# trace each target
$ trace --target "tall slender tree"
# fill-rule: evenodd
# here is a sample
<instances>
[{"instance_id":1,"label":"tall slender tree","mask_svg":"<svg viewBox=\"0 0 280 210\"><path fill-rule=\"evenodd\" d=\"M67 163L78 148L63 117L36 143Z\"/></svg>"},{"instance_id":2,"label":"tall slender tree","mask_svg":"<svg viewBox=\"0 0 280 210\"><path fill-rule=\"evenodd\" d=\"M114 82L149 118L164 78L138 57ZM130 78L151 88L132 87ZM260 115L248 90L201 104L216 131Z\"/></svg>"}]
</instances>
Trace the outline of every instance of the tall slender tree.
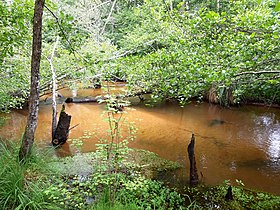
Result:
<instances>
[{"instance_id":1,"label":"tall slender tree","mask_svg":"<svg viewBox=\"0 0 280 210\"><path fill-rule=\"evenodd\" d=\"M34 141L34 135L37 127L38 121L39 100L40 84L40 64L42 48L42 18L45 0L36 0L34 9L33 30L32 54L31 63L31 81L29 101L29 114L27 119L27 123L24 134L22 140L21 147L19 153L19 161L22 162L27 158L31 151Z\"/></svg>"}]
</instances>

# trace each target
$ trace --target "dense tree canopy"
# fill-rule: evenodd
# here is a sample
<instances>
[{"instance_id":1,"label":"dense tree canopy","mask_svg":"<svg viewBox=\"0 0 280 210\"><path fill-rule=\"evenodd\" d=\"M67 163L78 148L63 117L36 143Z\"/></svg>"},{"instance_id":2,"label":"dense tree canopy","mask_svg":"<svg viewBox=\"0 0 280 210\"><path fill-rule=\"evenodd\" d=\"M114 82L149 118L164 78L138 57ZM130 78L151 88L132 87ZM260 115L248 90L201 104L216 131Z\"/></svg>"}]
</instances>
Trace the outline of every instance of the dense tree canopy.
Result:
<instances>
[{"instance_id":1,"label":"dense tree canopy","mask_svg":"<svg viewBox=\"0 0 280 210\"><path fill-rule=\"evenodd\" d=\"M71 80L81 80L85 86L94 86L99 80L120 78L127 81L131 92L148 91L153 91L153 99L158 100L166 98L178 100L183 104L194 97L208 99L212 102L228 105L249 101L258 101L268 103L280 103L280 51L279 46L280 24L280 3L276 0L239 0L235 1L227 0L196 1L192 0L140 0L126 1L66 0L58 1L47 1L43 24L43 56L41 72L41 91L50 90L51 72L47 58L51 55L51 50L57 36L62 37L53 60L59 82L68 81L72 89L75 84ZM0 72L2 80L0 87L0 109L5 110L21 106L28 96L31 40L31 29L33 1L27 0L21 1L15 0L10 3L4 0L0 2L1 17L0 24L1 33Z\"/></svg>"}]
</instances>

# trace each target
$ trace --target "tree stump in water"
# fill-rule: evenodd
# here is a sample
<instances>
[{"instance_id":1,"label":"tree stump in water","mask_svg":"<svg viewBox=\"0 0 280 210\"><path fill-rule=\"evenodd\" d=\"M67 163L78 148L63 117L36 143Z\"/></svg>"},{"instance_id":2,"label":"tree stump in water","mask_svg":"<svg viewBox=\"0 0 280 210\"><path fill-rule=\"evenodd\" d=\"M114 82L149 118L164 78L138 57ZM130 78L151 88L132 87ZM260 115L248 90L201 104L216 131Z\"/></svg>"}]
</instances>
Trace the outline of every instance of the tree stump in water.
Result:
<instances>
[{"instance_id":1,"label":"tree stump in water","mask_svg":"<svg viewBox=\"0 0 280 210\"><path fill-rule=\"evenodd\" d=\"M198 172L197 172L195 156L194 150L195 140L194 134L192 134L191 141L189 145L188 146L188 153L190 164L190 186L194 186L198 184L199 182Z\"/></svg>"},{"instance_id":2,"label":"tree stump in water","mask_svg":"<svg viewBox=\"0 0 280 210\"><path fill-rule=\"evenodd\" d=\"M227 193L225 197L226 200L233 200L233 197L232 188L230 185L227 190Z\"/></svg>"},{"instance_id":3,"label":"tree stump in water","mask_svg":"<svg viewBox=\"0 0 280 210\"><path fill-rule=\"evenodd\" d=\"M71 115L68 115L65 111L65 107L66 106L62 105L62 109L60 115L58 123L54 136L52 140L52 144L55 146L57 146L65 143L68 137L70 124L71 119Z\"/></svg>"}]
</instances>

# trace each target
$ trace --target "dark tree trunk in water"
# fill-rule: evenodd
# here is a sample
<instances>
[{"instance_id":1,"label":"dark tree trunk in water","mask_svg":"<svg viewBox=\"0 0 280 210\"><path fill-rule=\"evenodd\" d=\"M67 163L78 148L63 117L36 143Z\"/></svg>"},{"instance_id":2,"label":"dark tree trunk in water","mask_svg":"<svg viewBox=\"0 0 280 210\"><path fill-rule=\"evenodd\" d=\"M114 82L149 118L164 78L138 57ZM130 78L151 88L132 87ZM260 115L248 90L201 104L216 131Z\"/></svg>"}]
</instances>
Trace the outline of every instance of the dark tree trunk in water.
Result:
<instances>
[{"instance_id":1,"label":"dark tree trunk in water","mask_svg":"<svg viewBox=\"0 0 280 210\"><path fill-rule=\"evenodd\" d=\"M52 140L52 144L55 146L57 146L65 143L68 137L70 124L71 120L71 116L69 115L65 112L65 107L63 103L58 123L54 136Z\"/></svg>"},{"instance_id":2,"label":"dark tree trunk in water","mask_svg":"<svg viewBox=\"0 0 280 210\"><path fill-rule=\"evenodd\" d=\"M191 141L189 145L188 146L188 154L190 162L190 186L194 186L198 184L199 181L198 174L196 166L195 154L194 151L195 139L194 134L192 134Z\"/></svg>"},{"instance_id":3,"label":"dark tree trunk in water","mask_svg":"<svg viewBox=\"0 0 280 210\"><path fill-rule=\"evenodd\" d=\"M22 140L21 147L19 153L19 161L24 163L24 161L30 153L33 145L34 139L34 135L37 127L38 119L39 102L40 80L40 71L39 73L41 56L42 46L42 19L43 11L45 0L36 0L34 9L33 30L32 56L31 61L31 81L29 101L29 113L25 130Z\"/></svg>"},{"instance_id":4,"label":"dark tree trunk in water","mask_svg":"<svg viewBox=\"0 0 280 210\"><path fill-rule=\"evenodd\" d=\"M233 197L232 188L230 185L227 190L227 193L225 197L226 200L233 200Z\"/></svg>"}]
</instances>

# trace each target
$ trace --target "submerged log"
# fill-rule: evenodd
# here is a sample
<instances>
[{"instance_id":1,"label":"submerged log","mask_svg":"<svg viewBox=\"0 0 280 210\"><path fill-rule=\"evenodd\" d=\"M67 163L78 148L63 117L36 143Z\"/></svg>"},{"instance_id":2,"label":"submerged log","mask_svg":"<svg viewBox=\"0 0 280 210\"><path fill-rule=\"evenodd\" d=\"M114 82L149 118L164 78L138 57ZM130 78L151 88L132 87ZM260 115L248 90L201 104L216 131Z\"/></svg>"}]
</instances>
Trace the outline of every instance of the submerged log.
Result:
<instances>
[{"instance_id":1,"label":"submerged log","mask_svg":"<svg viewBox=\"0 0 280 210\"><path fill-rule=\"evenodd\" d=\"M89 98L67 98L65 101L65 103L85 103L98 102L98 100L104 100L108 98L100 97L94 97L96 98L92 97L91 98L87 97Z\"/></svg>"},{"instance_id":2,"label":"submerged log","mask_svg":"<svg viewBox=\"0 0 280 210\"><path fill-rule=\"evenodd\" d=\"M195 140L194 134L192 134L191 141L189 145L188 146L188 153L190 164L190 186L194 186L198 184L199 182L199 178L196 166L196 163L194 150Z\"/></svg>"},{"instance_id":3,"label":"submerged log","mask_svg":"<svg viewBox=\"0 0 280 210\"><path fill-rule=\"evenodd\" d=\"M68 115L65 111L65 106L63 103L57 127L55 131L55 133L53 137L52 142L53 146L56 146L64 144L67 140L69 132L69 130L71 119L71 115Z\"/></svg>"}]
</instances>

